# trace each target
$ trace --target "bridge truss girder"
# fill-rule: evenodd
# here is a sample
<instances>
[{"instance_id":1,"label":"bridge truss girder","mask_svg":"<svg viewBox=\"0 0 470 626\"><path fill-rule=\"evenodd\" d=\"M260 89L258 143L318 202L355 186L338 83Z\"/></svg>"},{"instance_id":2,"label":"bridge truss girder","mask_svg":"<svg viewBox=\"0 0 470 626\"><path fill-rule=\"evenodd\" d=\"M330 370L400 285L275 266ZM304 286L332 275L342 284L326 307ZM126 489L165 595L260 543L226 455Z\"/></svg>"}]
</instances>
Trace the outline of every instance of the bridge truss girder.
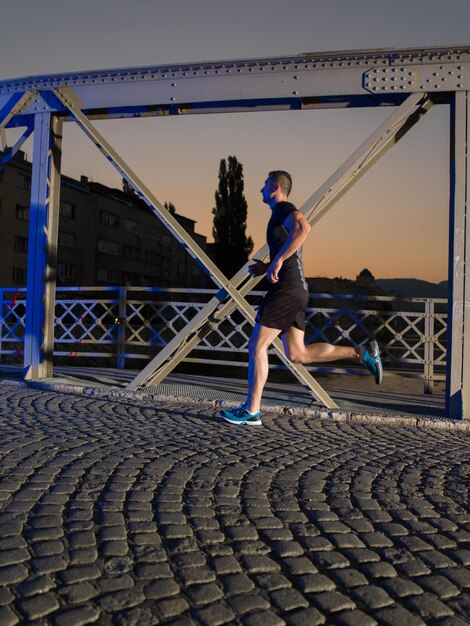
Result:
<instances>
[{"instance_id":1,"label":"bridge truss girder","mask_svg":"<svg viewBox=\"0 0 470 626\"><path fill-rule=\"evenodd\" d=\"M468 274L470 242L468 222L470 51L468 45L455 48L430 48L407 50L381 50L307 54L288 58L229 61L75 73L64 75L31 77L0 82L0 134L5 146L5 127L26 126L26 130L13 148L13 154L34 129L33 175L28 273L25 367L25 377L35 379L50 376L52 371L55 272L60 164L61 124L75 120L148 205L219 286L218 294L183 331L128 386L134 388L160 380L200 341L209 328L237 307L252 324L255 312L243 297L257 282L248 275L246 265L230 281L222 274L93 126L90 120L99 119L243 111L372 106L396 106L396 111L300 208L311 223L315 223L356 180L427 111L431 104L451 104L451 134L452 138L449 269L449 318L452 322L448 342L447 411L450 416L470 418L470 339L465 340L464 327L470 327L470 287ZM287 361L278 342L274 346L290 369L318 400L330 408L337 406L306 370ZM256 257L267 257L265 246Z\"/></svg>"}]
</instances>

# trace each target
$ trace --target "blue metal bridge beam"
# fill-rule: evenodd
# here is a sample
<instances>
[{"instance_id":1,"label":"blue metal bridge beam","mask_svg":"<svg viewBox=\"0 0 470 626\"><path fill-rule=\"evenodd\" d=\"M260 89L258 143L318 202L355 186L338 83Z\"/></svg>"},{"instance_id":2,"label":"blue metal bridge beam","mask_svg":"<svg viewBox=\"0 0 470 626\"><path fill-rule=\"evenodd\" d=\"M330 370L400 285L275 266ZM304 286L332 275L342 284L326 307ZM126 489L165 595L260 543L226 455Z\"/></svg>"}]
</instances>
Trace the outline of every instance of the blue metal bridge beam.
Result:
<instances>
[{"instance_id":1,"label":"blue metal bridge beam","mask_svg":"<svg viewBox=\"0 0 470 626\"><path fill-rule=\"evenodd\" d=\"M35 380L52 376L53 361L55 292L60 184L60 173L62 130L62 120L48 112L35 115L29 235L24 360L24 378Z\"/></svg>"}]
</instances>

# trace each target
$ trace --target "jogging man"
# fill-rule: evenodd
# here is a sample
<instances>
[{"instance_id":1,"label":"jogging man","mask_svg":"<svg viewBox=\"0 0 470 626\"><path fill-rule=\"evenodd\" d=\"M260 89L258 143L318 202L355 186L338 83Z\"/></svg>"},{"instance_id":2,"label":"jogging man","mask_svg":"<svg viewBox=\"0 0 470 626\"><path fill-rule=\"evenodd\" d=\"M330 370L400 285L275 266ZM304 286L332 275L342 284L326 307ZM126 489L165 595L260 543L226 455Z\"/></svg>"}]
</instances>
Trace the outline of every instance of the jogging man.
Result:
<instances>
[{"instance_id":1,"label":"jogging man","mask_svg":"<svg viewBox=\"0 0 470 626\"><path fill-rule=\"evenodd\" d=\"M320 363L338 360L348 360L360 363L370 371L379 385L382 381L383 371L378 345L375 340L370 342L366 349L322 343L304 344L305 314L308 302L308 287L304 277L301 250L311 228L304 216L288 199L292 186L291 176L283 170L270 171L261 191L263 200L272 210L267 229L267 239L270 255L270 264L255 260L248 270L255 276L265 274L271 284L258 310L256 321L249 343L248 392L246 402L238 408L231 410L221 410L221 418L235 424L261 425L260 404L269 369L268 362L268 349L277 336L281 335L286 356L294 363Z\"/></svg>"}]
</instances>

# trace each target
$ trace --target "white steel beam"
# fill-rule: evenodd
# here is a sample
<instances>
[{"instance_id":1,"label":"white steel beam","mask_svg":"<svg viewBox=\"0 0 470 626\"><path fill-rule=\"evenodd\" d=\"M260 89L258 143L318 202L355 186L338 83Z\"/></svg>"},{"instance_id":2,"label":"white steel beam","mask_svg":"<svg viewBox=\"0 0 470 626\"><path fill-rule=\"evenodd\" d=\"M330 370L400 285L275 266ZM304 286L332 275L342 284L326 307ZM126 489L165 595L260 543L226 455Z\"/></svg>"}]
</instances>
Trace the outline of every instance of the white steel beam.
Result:
<instances>
[{"instance_id":1,"label":"white steel beam","mask_svg":"<svg viewBox=\"0 0 470 626\"><path fill-rule=\"evenodd\" d=\"M470 189L470 91L455 94L451 112L451 187L450 210L449 255L449 290L447 356L446 410L449 417L470 419L470 245Z\"/></svg>"},{"instance_id":2,"label":"white steel beam","mask_svg":"<svg viewBox=\"0 0 470 626\"><path fill-rule=\"evenodd\" d=\"M392 49L310 53L285 57L231 60L68 73L0 81L0 100L28 90L40 90L44 92L59 88L71 87L75 90L88 117L98 118L177 114L239 110L342 106L368 106L372 104L398 104L407 94L423 92L438 94L470 89L470 50L467 45L451 48ZM67 110L58 100L33 101L25 114L32 115L39 111L63 113Z\"/></svg>"},{"instance_id":3,"label":"white steel beam","mask_svg":"<svg viewBox=\"0 0 470 626\"><path fill-rule=\"evenodd\" d=\"M29 235L24 360L24 379L36 380L52 376L53 366L55 294L60 182L61 145L62 141L62 121L49 113L42 113L35 116Z\"/></svg>"},{"instance_id":4,"label":"white steel beam","mask_svg":"<svg viewBox=\"0 0 470 626\"><path fill-rule=\"evenodd\" d=\"M362 177L375 162L393 145L411 129L414 125L432 106L425 94L413 94L392 113L372 134L328 179L299 209L311 224L316 223L353 184ZM156 384L162 381L176 366L210 331L218 322L229 314L233 308L233 302L229 301L216 311L221 302L226 298L227 292L221 290L158 354L128 385L127 389L135 389L140 386ZM263 277L252 278L247 271L250 261L231 279L234 286L239 287L240 292L244 297ZM268 248L265 244L254 257L264 260L268 255Z\"/></svg>"},{"instance_id":5,"label":"white steel beam","mask_svg":"<svg viewBox=\"0 0 470 626\"><path fill-rule=\"evenodd\" d=\"M172 215L158 200L84 115L73 91L69 88L54 90L55 94L70 111L79 125L106 157L120 173L152 211L165 225L181 244L186 251L195 259L217 285L223 289L234 301L236 305L250 323L254 326L256 313L252 307L225 276ZM288 360L284 353L281 342L278 340L273 344L281 359L293 372L298 379L312 394L317 399L329 408L338 408L335 403L302 365L295 365Z\"/></svg>"}]
</instances>

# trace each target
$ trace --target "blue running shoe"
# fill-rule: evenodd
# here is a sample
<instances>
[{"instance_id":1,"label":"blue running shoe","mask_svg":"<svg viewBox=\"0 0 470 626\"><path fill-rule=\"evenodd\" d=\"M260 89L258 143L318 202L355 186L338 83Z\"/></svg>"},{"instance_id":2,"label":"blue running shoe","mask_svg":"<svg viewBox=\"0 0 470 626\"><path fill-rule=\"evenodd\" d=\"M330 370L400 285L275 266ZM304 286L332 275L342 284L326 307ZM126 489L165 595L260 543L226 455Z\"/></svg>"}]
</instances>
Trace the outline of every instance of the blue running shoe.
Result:
<instances>
[{"instance_id":1,"label":"blue running shoe","mask_svg":"<svg viewBox=\"0 0 470 626\"><path fill-rule=\"evenodd\" d=\"M253 414L249 413L245 406L244 406L230 410L223 409L220 414L223 419L233 424L261 425L262 425L261 417L261 413L259 412Z\"/></svg>"},{"instance_id":2,"label":"blue running shoe","mask_svg":"<svg viewBox=\"0 0 470 626\"><path fill-rule=\"evenodd\" d=\"M367 344L367 346L363 348L363 355L362 364L374 377L377 384L381 384L383 377L383 367L381 359L379 347L377 341L373 340Z\"/></svg>"}]
</instances>

